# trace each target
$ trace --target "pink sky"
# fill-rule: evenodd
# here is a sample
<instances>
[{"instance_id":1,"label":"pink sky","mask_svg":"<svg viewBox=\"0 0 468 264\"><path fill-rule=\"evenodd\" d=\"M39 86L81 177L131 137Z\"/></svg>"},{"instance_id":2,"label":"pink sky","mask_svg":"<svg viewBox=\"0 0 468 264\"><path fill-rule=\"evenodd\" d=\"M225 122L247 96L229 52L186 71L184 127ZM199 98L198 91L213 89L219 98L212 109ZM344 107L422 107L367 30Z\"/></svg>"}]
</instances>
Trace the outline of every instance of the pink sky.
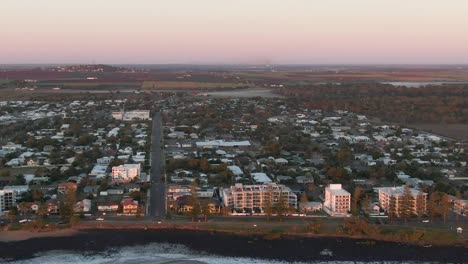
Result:
<instances>
[{"instance_id":1,"label":"pink sky","mask_svg":"<svg viewBox=\"0 0 468 264\"><path fill-rule=\"evenodd\" d=\"M185 0L134 0L86 0L74 1L52 0L0 0L0 64L13 63L249 63L351 63L355 64L374 63L447 63L468 64L468 0L462 0L307 0Z\"/></svg>"}]
</instances>

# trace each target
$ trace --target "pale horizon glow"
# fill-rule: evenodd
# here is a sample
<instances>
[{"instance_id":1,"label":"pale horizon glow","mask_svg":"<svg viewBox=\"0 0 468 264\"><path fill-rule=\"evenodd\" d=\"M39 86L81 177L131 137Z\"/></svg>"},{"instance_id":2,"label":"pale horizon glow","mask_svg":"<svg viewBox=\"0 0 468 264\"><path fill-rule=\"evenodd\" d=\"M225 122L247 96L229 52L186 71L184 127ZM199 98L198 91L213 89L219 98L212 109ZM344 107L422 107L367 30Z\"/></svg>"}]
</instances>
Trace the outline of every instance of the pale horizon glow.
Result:
<instances>
[{"instance_id":1,"label":"pale horizon glow","mask_svg":"<svg viewBox=\"0 0 468 264\"><path fill-rule=\"evenodd\" d=\"M167 64L175 63L202 64L233 64L237 63L256 64L468 64L468 0L328 0L324 1L306 0L193 0L139 0L135 1L119 0L82 0L78 1L48 0L0 0L0 64L41 63Z\"/></svg>"}]
</instances>

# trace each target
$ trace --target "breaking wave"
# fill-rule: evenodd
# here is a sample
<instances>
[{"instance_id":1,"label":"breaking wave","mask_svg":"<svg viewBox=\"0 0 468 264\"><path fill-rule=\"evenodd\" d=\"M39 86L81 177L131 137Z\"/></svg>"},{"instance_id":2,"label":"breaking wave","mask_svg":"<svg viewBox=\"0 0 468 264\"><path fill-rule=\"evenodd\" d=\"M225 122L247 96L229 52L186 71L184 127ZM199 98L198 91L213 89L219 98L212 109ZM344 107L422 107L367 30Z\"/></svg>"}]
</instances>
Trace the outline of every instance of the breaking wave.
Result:
<instances>
[{"instance_id":1,"label":"breaking wave","mask_svg":"<svg viewBox=\"0 0 468 264\"><path fill-rule=\"evenodd\" d=\"M48 251L36 254L30 259L12 261L8 263L19 264L33 263L50 264L66 264L71 263L76 264L80 263L95 264L241 264L252 263L257 264L270 263L274 264L291 263L291 262L241 257L229 257L219 256L192 250L185 246L166 243L152 243L144 246L129 246L109 249L103 252L91 252L69 251L58 250ZM363 263L365 262L348 261L332 261L328 262L318 261L313 263L338 263L342 264L355 263ZM387 263L391 264L403 262L374 262L377 263ZM404 262L407 263L422 263L420 262ZM298 264L303 262L293 262Z\"/></svg>"}]
</instances>

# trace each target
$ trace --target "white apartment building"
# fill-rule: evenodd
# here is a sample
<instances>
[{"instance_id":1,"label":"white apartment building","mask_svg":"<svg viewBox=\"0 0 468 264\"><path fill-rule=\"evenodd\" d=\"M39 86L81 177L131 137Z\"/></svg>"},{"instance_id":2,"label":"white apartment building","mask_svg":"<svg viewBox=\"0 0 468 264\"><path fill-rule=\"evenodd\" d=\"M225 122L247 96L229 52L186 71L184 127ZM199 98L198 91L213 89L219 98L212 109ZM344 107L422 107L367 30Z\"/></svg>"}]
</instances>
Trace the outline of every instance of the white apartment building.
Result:
<instances>
[{"instance_id":1,"label":"white apartment building","mask_svg":"<svg viewBox=\"0 0 468 264\"><path fill-rule=\"evenodd\" d=\"M405 186L401 186L399 187L386 187L378 188L379 196L379 201L383 209L388 212L390 206L390 202L393 196L395 200L395 211L398 216L399 209L403 200ZM426 212L427 198L427 193L425 193L413 188L410 189L411 192L413 205L412 207L414 215L417 215L419 211ZM424 199L419 199L420 201L418 203L418 195L422 195ZM417 206L423 206L422 210Z\"/></svg>"},{"instance_id":2,"label":"white apartment building","mask_svg":"<svg viewBox=\"0 0 468 264\"><path fill-rule=\"evenodd\" d=\"M141 164L137 163L139 164L126 164L112 167L112 181L115 183L125 183L130 181L138 177L140 177L141 169Z\"/></svg>"},{"instance_id":3,"label":"white apartment building","mask_svg":"<svg viewBox=\"0 0 468 264\"><path fill-rule=\"evenodd\" d=\"M351 204L351 195L347 190L343 189L341 184L331 184L325 188L325 199L323 208L326 212L332 216L346 216L350 210Z\"/></svg>"},{"instance_id":4,"label":"white apartment building","mask_svg":"<svg viewBox=\"0 0 468 264\"><path fill-rule=\"evenodd\" d=\"M271 200L271 205L275 205L280 199L281 194L287 199L288 203L291 207L297 208L297 197L288 186L273 183L262 185L249 185L237 184L227 189L223 189L219 192L223 202L223 206L231 208L240 211L244 211L247 209L253 212L265 212L266 201Z\"/></svg>"},{"instance_id":5,"label":"white apartment building","mask_svg":"<svg viewBox=\"0 0 468 264\"><path fill-rule=\"evenodd\" d=\"M126 121L139 120L149 120L150 118L150 111L148 110L132 110L134 111L116 112L112 112L112 116L114 119Z\"/></svg>"},{"instance_id":6,"label":"white apartment building","mask_svg":"<svg viewBox=\"0 0 468 264\"><path fill-rule=\"evenodd\" d=\"M16 206L15 192L12 190L0 190L0 216L4 215L5 213L9 211L9 209Z\"/></svg>"}]
</instances>

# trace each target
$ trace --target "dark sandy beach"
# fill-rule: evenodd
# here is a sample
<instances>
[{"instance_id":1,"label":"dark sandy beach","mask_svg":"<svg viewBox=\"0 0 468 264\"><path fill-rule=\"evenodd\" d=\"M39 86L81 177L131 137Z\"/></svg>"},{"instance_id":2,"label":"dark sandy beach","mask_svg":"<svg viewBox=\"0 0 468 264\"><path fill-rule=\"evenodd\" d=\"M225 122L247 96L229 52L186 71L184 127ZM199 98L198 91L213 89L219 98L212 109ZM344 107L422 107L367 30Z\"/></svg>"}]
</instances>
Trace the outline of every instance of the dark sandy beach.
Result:
<instances>
[{"instance_id":1,"label":"dark sandy beach","mask_svg":"<svg viewBox=\"0 0 468 264\"><path fill-rule=\"evenodd\" d=\"M20 241L0 242L0 256L4 259L14 260L31 258L34 254L51 250L72 250L82 252L93 252L98 253L115 247L144 245L150 243L167 243L182 244L193 250L217 255L235 257L247 257L291 261L406 261L452 263L466 263L468 259L468 248L460 246L428 247L423 247L390 242L376 241L361 239L326 237L306 237L302 238L285 236L279 239L269 240L261 236L248 236L204 231L163 229L157 230L131 229L96 229L83 231L67 236L45 237L38 237ZM323 254L324 250L329 250L333 255Z\"/></svg>"}]
</instances>

